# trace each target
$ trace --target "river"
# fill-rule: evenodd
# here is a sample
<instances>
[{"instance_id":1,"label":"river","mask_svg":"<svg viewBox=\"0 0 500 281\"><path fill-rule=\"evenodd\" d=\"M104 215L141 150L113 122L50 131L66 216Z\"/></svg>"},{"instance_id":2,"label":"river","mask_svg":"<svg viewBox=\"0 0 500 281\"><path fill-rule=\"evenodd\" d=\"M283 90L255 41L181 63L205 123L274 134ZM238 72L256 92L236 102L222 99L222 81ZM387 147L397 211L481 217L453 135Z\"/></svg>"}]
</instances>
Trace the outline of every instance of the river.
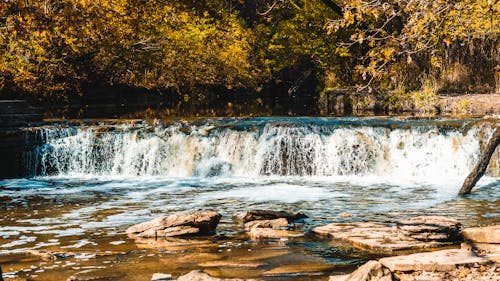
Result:
<instances>
[{"instance_id":1,"label":"river","mask_svg":"<svg viewBox=\"0 0 500 281\"><path fill-rule=\"evenodd\" d=\"M0 181L0 262L6 278L29 278L33 280L65 280L73 274L104 276L105 280L149 280L154 272L171 273L175 276L203 266L203 261L222 260L263 261L262 265L246 268L216 267L207 269L212 275L228 277L250 277L268 280L301 280L305 275L312 280L325 280L329 274L348 272L371 257L359 250L333 244L307 234L311 228L331 222L356 221L372 221L388 223L414 215L443 215L457 218L466 226L500 223L499 167L494 167L479 183L472 195L466 198L456 196L461 184L479 157L482 143L492 132L491 128L477 120L382 118L276 118L213 119L171 122L154 125L144 122L92 125L72 125L60 123L40 129L39 133L45 144L38 146L26 159L26 167L33 176ZM200 210L215 210L223 215L217 238L192 241L174 240L157 245L137 244L123 233L128 226L166 214ZM303 212L310 217L296 226L307 235L283 240L251 241L230 217L249 209L279 209ZM29 249L48 250L59 253L60 259L45 261L25 253ZM270 274L277 267L306 265L309 269L290 273Z\"/></svg>"}]
</instances>

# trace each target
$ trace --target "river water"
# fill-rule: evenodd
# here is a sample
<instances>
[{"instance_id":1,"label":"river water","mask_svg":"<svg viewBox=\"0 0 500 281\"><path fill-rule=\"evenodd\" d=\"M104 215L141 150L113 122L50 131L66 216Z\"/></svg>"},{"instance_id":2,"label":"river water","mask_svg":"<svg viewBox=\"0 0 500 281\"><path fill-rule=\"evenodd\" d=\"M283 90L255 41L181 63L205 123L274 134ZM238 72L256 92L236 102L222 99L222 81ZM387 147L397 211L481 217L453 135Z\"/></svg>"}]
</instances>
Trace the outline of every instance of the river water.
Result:
<instances>
[{"instance_id":1,"label":"river water","mask_svg":"<svg viewBox=\"0 0 500 281\"><path fill-rule=\"evenodd\" d=\"M347 118L270 118L214 119L189 122L183 121L154 126L146 123L83 125L60 124L40 129L39 133L46 143L38 147L27 159L27 169L32 173L32 177L0 181L0 264L7 278L30 278L34 280L65 280L71 275L103 276L104 280L149 280L153 272L165 272L177 275L201 268L214 275L228 277L250 277L274 280L303 278L323 280L330 274L346 272L371 257L367 253L321 240L309 235L278 241L251 241L231 219L232 215L251 209L279 209L303 212L310 217L296 226L304 233L316 226L338 221L372 221L389 223L415 215L445 215L459 219L465 225L479 225L500 222L500 200L498 171L494 169L482 179L470 198L457 197L458 189L479 156L482 143L487 140L492 131L489 125L475 120L412 120L401 118ZM124 231L128 226L166 214L213 209L223 215L216 239L162 241L161 245L139 244L125 236ZM203 261L237 260L262 262L259 266L241 268L204 266ZM60 259L46 261L25 252L34 249L59 253ZM296 269L277 273L272 269L288 267ZM338 215L348 213L349 217Z\"/></svg>"}]
</instances>

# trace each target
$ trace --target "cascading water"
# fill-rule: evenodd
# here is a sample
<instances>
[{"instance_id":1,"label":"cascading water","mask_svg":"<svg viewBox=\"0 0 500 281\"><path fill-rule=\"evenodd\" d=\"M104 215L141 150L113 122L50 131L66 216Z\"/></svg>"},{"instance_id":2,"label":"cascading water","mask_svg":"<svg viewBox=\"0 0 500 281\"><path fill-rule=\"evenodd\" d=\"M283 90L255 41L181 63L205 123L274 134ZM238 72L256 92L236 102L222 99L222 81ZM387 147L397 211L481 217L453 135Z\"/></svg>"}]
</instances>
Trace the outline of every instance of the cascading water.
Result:
<instances>
[{"instance_id":1,"label":"cascading water","mask_svg":"<svg viewBox=\"0 0 500 281\"><path fill-rule=\"evenodd\" d=\"M354 176L402 177L411 178L464 177L480 155L479 130L444 129L438 126L416 126L412 128L362 125L296 122L266 122L255 125L233 123L192 125L178 124L166 127L136 126L123 125L114 127L87 127L59 129L45 129L42 133L47 143L36 149L36 164L39 175L157 176L178 177L191 177L231 176L244 177L267 176L316 176L321 177Z\"/></svg>"}]
</instances>

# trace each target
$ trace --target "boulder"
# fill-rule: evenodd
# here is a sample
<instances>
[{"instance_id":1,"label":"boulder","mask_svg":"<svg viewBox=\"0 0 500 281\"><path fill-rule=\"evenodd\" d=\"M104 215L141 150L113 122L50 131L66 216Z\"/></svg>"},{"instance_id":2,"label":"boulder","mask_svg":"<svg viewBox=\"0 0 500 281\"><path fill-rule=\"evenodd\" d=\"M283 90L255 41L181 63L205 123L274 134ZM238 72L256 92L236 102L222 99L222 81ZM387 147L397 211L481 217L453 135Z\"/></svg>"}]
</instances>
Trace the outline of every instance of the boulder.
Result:
<instances>
[{"instance_id":1,"label":"boulder","mask_svg":"<svg viewBox=\"0 0 500 281\"><path fill-rule=\"evenodd\" d=\"M494 226L480 227L467 228L462 230L462 234L465 239L472 241L476 243L483 243L500 244L500 225L492 225Z\"/></svg>"},{"instance_id":2,"label":"boulder","mask_svg":"<svg viewBox=\"0 0 500 281\"><path fill-rule=\"evenodd\" d=\"M288 223L287 219L283 218L278 218L280 219L268 220L256 220L249 222L245 223L245 226L244 224L246 230L250 230L253 228L266 228L279 229L288 227Z\"/></svg>"},{"instance_id":3,"label":"boulder","mask_svg":"<svg viewBox=\"0 0 500 281\"><path fill-rule=\"evenodd\" d=\"M171 274L155 273L154 273L151 279L151 281L164 281L173 280Z\"/></svg>"},{"instance_id":4,"label":"boulder","mask_svg":"<svg viewBox=\"0 0 500 281\"><path fill-rule=\"evenodd\" d=\"M461 228L461 224L456 220L441 216L420 216L418 217L414 217L409 219L396 222L397 230L404 235L420 241L430 241L453 242L457 242L461 241L461 237L460 232Z\"/></svg>"},{"instance_id":5,"label":"boulder","mask_svg":"<svg viewBox=\"0 0 500 281\"><path fill-rule=\"evenodd\" d=\"M242 219L244 224L245 223L246 223L257 220L272 220L281 218L285 218L289 223L299 219L306 218L308 217L304 214L300 212L296 213L285 211L262 210L249 210L246 214Z\"/></svg>"},{"instance_id":6,"label":"boulder","mask_svg":"<svg viewBox=\"0 0 500 281\"><path fill-rule=\"evenodd\" d=\"M341 240L351 244L356 247L373 252L388 254L400 251L412 251L430 248L436 248L453 244L449 242L431 241L422 241L404 235L399 232L395 228L380 224L364 222L358 222L356 223L332 223L327 225L314 228L312 232L321 235L326 235L332 238Z\"/></svg>"},{"instance_id":7,"label":"boulder","mask_svg":"<svg viewBox=\"0 0 500 281\"><path fill-rule=\"evenodd\" d=\"M405 272L410 271L421 271L444 272L455 270L459 266L464 266L478 264L485 264L491 261L485 258L477 256L474 252L460 249L453 249L451 250L444 250L424 253L420 253L402 256L389 257L380 259L379 262L386 267L392 272L399 271Z\"/></svg>"},{"instance_id":8,"label":"boulder","mask_svg":"<svg viewBox=\"0 0 500 281\"><path fill-rule=\"evenodd\" d=\"M220 213L214 212L192 212L190 213L182 213L164 217L160 217L147 222L142 223L132 226L126 230L127 234L135 236L148 238L155 237L166 237L186 235L206 235L213 234L221 217Z\"/></svg>"}]
</instances>

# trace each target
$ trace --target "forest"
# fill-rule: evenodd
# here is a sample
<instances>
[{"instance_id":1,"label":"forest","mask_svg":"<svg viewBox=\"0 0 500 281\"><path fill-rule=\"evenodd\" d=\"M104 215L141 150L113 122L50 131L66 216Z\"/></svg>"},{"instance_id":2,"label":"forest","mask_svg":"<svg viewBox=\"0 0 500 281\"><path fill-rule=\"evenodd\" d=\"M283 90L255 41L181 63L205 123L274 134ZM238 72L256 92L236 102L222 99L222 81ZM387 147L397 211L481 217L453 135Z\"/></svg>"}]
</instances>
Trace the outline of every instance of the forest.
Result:
<instances>
[{"instance_id":1,"label":"forest","mask_svg":"<svg viewBox=\"0 0 500 281\"><path fill-rule=\"evenodd\" d=\"M5 0L0 2L0 95L4 97L20 97L44 104L67 104L84 97L106 92L146 93L178 107L188 105L200 107L205 104L227 102L227 106L278 106L283 103L310 108L306 113L313 113L321 96L330 91L344 90L353 91L360 105L374 99L385 108L397 111L409 105L424 110L432 107L438 94L475 93L482 94L499 92L500 86L500 0L451 1L447 0L308 0L218 0L212 1L152 0Z\"/></svg>"}]
</instances>

